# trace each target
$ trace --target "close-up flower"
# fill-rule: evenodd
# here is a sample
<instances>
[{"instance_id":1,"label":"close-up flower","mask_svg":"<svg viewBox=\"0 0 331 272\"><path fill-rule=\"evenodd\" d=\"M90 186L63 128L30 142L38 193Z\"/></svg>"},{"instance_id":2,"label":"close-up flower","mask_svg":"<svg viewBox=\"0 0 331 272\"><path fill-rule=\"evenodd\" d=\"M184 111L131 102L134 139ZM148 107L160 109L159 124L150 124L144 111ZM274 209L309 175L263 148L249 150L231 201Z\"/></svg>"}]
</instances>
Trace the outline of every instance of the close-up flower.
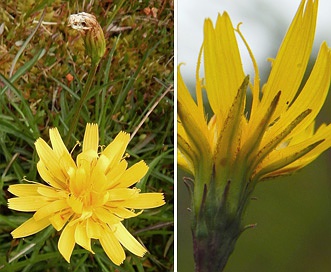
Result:
<instances>
[{"instance_id":1,"label":"close-up flower","mask_svg":"<svg viewBox=\"0 0 331 272\"><path fill-rule=\"evenodd\" d=\"M144 161L140 161L128 168L127 155L125 151L130 140L130 135L121 131L105 149L99 146L98 124L87 124L82 145L82 151L74 161L63 142L56 127L49 130L51 147L41 137L34 143L40 161L36 165L41 178L48 184L34 183L9 185L9 190L15 197L8 200L9 209L26 212L34 212L33 216L17 228L11 233L14 238L25 237L36 233L51 225L58 231L62 230L58 243L58 250L69 263L75 244L79 245L94 254L91 242L95 239L99 241L109 258L117 265L121 264L125 258L124 247L138 256L143 256L148 250L136 240L123 225L122 220L140 215L144 210L165 205L163 193L142 193L134 185L142 179L148 171L148 167Z\"/></svg>"},{"instance_id":2,"label":"close-up flower","mask_svg":"<svg viewBox=\"0 0 331 272\"><path fill-rule=\"evenodd\" d=\"M221 271L225 266L239 236L243 232L242 218L254 189L257 183L275 177L288 175L302 168L317 158L320 154L331 146L331 125L322 124L315 129L315 119L323 105L329 90L331 74L331 50L324 41L321 46L313 68L307 80L304 77L312 50L317 17L318 1L302 0L300 5L275 58L267 81L260 90L260 77L258 67L252 52L238 27L234 28L229 16L226 12L218 16L215 27L210 19L205 19L203 44L199 55L196 73L196 102L192 97L178 70L178 165L193 176L193 181L186 179L192 198L192 233L196 271ZM237 33L247 48L252 61L255 73L252 81L244 71L238 46L236 35ZM206 112L203 99L203 89L206 93L212 114ZM200 79L200 64L203 55L204 77ZM252 97L252 102L248 104L247 97Z\"/></svg>"}]
</instances>

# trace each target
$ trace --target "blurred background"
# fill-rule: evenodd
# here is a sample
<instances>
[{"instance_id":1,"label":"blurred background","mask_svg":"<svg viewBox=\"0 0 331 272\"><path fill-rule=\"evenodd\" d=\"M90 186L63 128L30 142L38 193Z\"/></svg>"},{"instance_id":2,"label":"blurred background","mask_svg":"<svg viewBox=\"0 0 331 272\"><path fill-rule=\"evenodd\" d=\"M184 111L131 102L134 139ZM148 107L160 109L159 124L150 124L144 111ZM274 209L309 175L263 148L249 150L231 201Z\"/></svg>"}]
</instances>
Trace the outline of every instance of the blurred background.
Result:
<instances>
[{"instance_id":1,"label":"blurred background","mask_svg":"<svg viewBox=\"0 0 331 272\"><path fill-rule=\"evenodd\" d=\"M267 181L258 185L253 195L258 199L250 203L243 224L250 224L257 223L257 228L245 231L239 239L234 251L224 272L236 272L267 271L272 272L287 271L294 272L317 271L322 272L331 271L331 150L321 155L317 160L292 176ZM203 23L205 18L209 16L215 23L218 13L227 10L234 26L243 21L241 29L251 48L259 65L261 80L261 84L265 83L270 70L270 64L266 59L275 57L278 49L300 3L300 0L285 1L258 0L242 1L236 0L208 1L196 1L180 0L178 4L178 63L185 63L181 69L184 80L191 90L195 88L195 72L198 53L203 39ZM182 179L185 174L179 170L178 183L178 272L194 271L193 256L188 207L190 206L188 194ZM331 19L330 15L331 7L331 2L326 0L319 0L319 12L314 47L307 73L308 74L315 60L320 44L325 40L331 46ZM331 95L330 93L317 119L317 126L323 122L331 123ZM245 72L253 77L253 68L246 50L239 41Z\"/></svg>"}]
</instances>

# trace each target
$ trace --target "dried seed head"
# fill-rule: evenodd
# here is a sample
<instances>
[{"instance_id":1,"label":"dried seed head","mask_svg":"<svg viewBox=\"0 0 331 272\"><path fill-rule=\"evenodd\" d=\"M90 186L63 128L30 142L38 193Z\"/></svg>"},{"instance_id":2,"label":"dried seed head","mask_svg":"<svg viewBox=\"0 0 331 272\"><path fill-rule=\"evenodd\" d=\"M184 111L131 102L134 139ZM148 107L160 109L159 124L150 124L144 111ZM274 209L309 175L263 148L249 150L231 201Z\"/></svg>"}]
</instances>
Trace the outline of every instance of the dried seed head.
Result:
<instances>
[{"instance_id":1,"label":"dried seed head","mask_svg":"<svg viewBox=\"0 0 331 272\"><path fill-rule=\"evenodd\" d=\"M74 29L81 31L85 33L86 30L89 30L97 25L98 25L98 23L95 16L91 14L83 12L79 13L70 15L68 21L68 25L72 27Z\"/></svg>"},{"instance_id":2,"label":"dried seed head","mask_svg":"<svg viewBox=\"0 0 331 272\"><path fill-rule=\"evenodd\" d=\"M84 39L86 50L88 54L91 58L93 63L98 63L104 54L106 49L106 44L103 31L95 16L89 13L81 12L82 13L74 14L70 15L68 21L68 25L72 27L73 29L77 30L83 34L84 34Z\"/></svg>"}]
</instances>

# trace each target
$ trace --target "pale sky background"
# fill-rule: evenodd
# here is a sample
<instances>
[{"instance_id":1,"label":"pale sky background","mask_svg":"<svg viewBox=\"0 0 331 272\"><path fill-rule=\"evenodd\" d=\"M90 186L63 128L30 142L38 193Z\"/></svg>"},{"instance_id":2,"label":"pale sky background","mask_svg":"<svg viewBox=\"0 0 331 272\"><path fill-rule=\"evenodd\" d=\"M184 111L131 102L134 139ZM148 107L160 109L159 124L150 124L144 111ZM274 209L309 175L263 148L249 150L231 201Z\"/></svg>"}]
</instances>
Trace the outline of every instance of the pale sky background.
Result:
<instances>
[{"instance_id":1,"label":"pale sky background","mask_svg":"<svg viewBox=\"0 0 331 272\"><path fill-rule=\"evenodd\" d=\"M185 82L195 79L195 71L198 54L203 38L203 24L206 17L211 18L213 22L216 22L217 14L227 10L231 18L233 25L236 26L239 22L243 22L240 28L251 48L261 70L270 66L266 59L270 57L275 58L274 53L278 48L290 24L301 1L297 0L207 0L203 1L199 0L178 0L177 4L178 26L178 63L184 62L186 64L180 68ZM314 45L314 51L313 55L316 55L321 42L325 40L331 48L331 0L320 0L318 17ZM241 47L241 54L243 61L245 72L253 76L253 71L250 59L245 48Z\"/></svg>"}]
</instances>

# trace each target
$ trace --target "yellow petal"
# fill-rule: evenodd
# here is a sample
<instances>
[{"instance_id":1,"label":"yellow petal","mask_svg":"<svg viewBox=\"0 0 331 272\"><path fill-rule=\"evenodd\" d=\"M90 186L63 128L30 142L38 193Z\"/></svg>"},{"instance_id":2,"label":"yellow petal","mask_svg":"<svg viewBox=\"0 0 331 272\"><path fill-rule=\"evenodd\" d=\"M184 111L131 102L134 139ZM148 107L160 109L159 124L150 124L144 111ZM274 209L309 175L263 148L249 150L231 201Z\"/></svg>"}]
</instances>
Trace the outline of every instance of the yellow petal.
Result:
<instances>
[{"instance_id":1,"label":"yellow petal","mask_svg":"<svg viewBox=\"0 0 331 272\"><path fill-rule=\"evenodd\" d=\"M108 209L101 207L100 208L96 208L94 211L94 215L101 221L108 224L108 225L112 225L117 223L121 221L122 219L118 217L111 213Z\"/></svg>"},{"instance_id":2,"label":"yellow petal","mask_svg":"<svg viewBox=\"0 0 331 272\"><path fill-rule=\"evenodd\" d=\"M100 242L107 255L111 260L114 264L119 265L124 261L125 257L125 253L121 245L113 233L110 229L105 229L104 233L100 238Z\"/></svg>"},{"instance_id":3,"label":"yellow petal","mask_svg":"<svg viewBox=\"0 0 331 272\"><path fill-rule=\"evenodd\" d=\"M129 187L134 184L138 182L139 180L145 176L149 168L148 167L144 161L140 161L132 166L124 172L117 182L119 184L115 187L120 188L124 188Z\"/></svg>"},{"instance_id":4,"label":"yellow petal","mask_svg":"<svg viewBox=\"0 0 331 272\"><path fill-rule=\"evenodd\" d=\"M106 170L110 162L110 161L105 155L101 154L97 161L96 165L95 166L92 171L91 175L92 185L95 191L101 192L105 190L108 185L107 179L106 176Z\"/></svg>"},{"instance_id":5,"label":"yellow petal","mask_svg":"<svg viewBox=\"0 0 331 272\"><path fill-rule=\"evenodd\" d=\"M123 246L131 252L138 256L142 257L147 251L136 239L132 236L122 224L123 223L120 223L114 226L115 228L114 234Z\"/></svg>"},{"instance_id":6,"label":"yellow petal","mask_svg":"<svg viewBox=\"0 0 331 272\"><path fill-rule=\"evenodd\" d=\"M83 204L81 200L77 198L73 195L72 195L66 200L69 207L77 214L81 214L83 211Z\"/></svg>"},{"instance_id":7,"label":"yellow petal","mask_svg":"<svg viewBox=\"0 0 331 272\"><path fill-rule=\"evenodd\" d=\"M283 41L276 58L273 63L270 75L263 91L263 96L261 102L261 106L263 103L264 112L278 91L282 92L279 103L274 115L274 120L283 113L295 97L298 89L300 85L308 63L312 48L315 31L316 21L317 15L318 1L308 0L302 0L297 12L287 33ZM256 113L260 115L264 113L260 112Z\"/></svg>"},{"instance_id":8,"label":"yellow petal","mask_svg":"<svg viewBox=\"0 0 331 272\"><path fill-rule=\"evenodd\" d=\"M39 163L39 168L42 167L47 169L42 169L42 172L48 171L50 172L49 176L52 176L52 181L53 181L57 182L51 185L57 188L66 188L66 181L68 177L65 171L60 166L59 162L56 158L56 154L47 144L43 139L39 138L35 143L36 150L40 159L41 163ZM49 183L51 181L45 180Z\"/></svg>"},{"instance_id":9,"label":"yellow petal","mask_svg":"<svg viewBox=\"0 0 331 272\"><path fill-rule=\"evenodd\" d=\"M98 151L99 139L98 129L98 125L96 124L92 124L88 123L86 126L83 143L83 152L87 151L92 150L96 152Z\"/></svg>"},{"instance_id":10,"label":"yellow petal","mask_svg":"<svg viewBox=\"0 0 331 272\"><path fill-rule=\"evenodd\" d=\"M177 140L178 152L180 152L182 157L185 158L182 165L180 159L182 158L178 157L178 165L184 168L185 170L185 160L189 161L192 166L192 170L191 173L194 174L194 166L198 166L199 158L199 154L198 154L196 149L194 149L194 145L190 142L181 123L178 122L177 131Z\"/></svg>"},{"instance_id":11,"label":"yellow petal","mask_svg":"<svg viewBox=\"0 0 331 272\"><path fill-rule=\"evenodd\" d=\"M59 251L68 263L70 263L70 258L75 245L75 230L76 226L75 225L71 226L67 225L66 226L63 230L61 235L59 239L58 246Z\"/></svg>"},{"instance_id":12,"label":"yellow petal","mask_svg":"<svg viewBox=\"0 0 331 272\"><path fill-rule=\"evenodd\" d=\"M119 201L128 199L134 197L139 194L139 190L135 189L125 188L115 188L108 191L109 197L109 201Z\"/></svg>"},{"instance_id":13,"label":"yellow petal","mask_svg":"<svg viewBox=\"0 0 331 272\"><path fill-rule=\"evenodd\" d=\"M305 85L299 95L291 106L287 112L287 115L290 116L303 110L308 108L312 110L311 114L300 124L292 131L291 135L299 133L303 130L309 125L306 124L311 124L316 117L323 105L327 96L330 84L331 74L331 52L324 41L324 43L321 46L318 56L312 71ZM284 119L286 123L286 118L287 117L283 116L280 121Z\"/></svg>"},{"instance_id":14,"label":"yellow petal","mask_svg":"<svg viewBox=\"0 0 331 272\"><path fill-rule=\"evenodd\" d=\"M55 213L62 210L67 208L68 206L66 199L60 199L62 200L57 200L47 204L37 210L33 217L38 221L46 217L52 216Z\"/></svg>"},{"instance_id":15,"label":"yellow petal","mask_svg":"<svg viewBox=\"0 0 331 272\"><path fill-rule=\"evenodd\" d=\"M37 183L35 184L18 184L10 185L8 189L8 191L16 196L39 196L38 189L41 187L45 187L47 186Z\"/></svg>"},{"instance_id":16,"label":"yellow petal","mask_svg":"<svg viewBox=\"0 0 331 272\"><path fill-rule=\"evenodd\" d=\"M307 128L294 136L290 139L289 144L290 145L299 144L297 143L303 142L309 138L314 135L315 131L315 119Z\"/></svg>"},{"instance_id":17,"label":"yellow petal","mask_svg":"<svg viewBox=\"0 0 331 272\"><path fill-rule=\"evenodd\" d=\"M330 86L331 70L331 51L324 42L321 47L315 64L310 76L302 90L294 102L286 112L282 113L279 119L265 134L265 141L272 135L276 134L288 124L295 115L307 109L311 109L311 113L306 117L304 121L297 125L286 138L290 138L306 129L313 121L316 117L324 103ZM281 98L283 93L282 91Z\"/></svg>"},{"instance_id":18,"label":"yellow petal","mask_svg":"<svg viewBox=\"0 0 331 272\"><path fill-rule=\"evenodd\" d=\"M258 180L262 180L264 176L269 176L269 174L289 165L311 151L325 140L321 140L310 144L311 141L306 141L303 143L292 146L287 147L273 152L267 157L265 161L263 161L261 166L261 170L256 173L252 179Z\"/></svg>"},{"instance_id":19,"label":"yellow petal","mask_svg":"<svg viewBox=\"0 0 331 272\"><path fill-rule=\"evenodd\" d=\"M128 144L130 140L130 135L122 131L115 137L115 138L104 150L101 154L105 155L109 160L110 162L108 168L110 169L112 168L119 163L123 156Z\"/></svg>"},{"instance_id":20,"label":"yellow petal","mask_svg":"<svg viewBox=\"0 0 331 272\"><path fill-rule=\"evenodd\" d=\"M104 172L105 171L98 171L98 169L94 168L90 178L91 182L91 184L93 187L94 191L98 192L102 192L106 190L107 185L108 185L106 176Z\"/></svg>"},{"instance_id":21,"label":"yellow petal","mask_svg":"<svg viewBox=\"0 0 331 272\"><path fill-rule=\"evenodd\" d=\"M83 191L90 187L90 182L91 182L89 178L89 173L87 173L83 167L81 167L76 170L75 175L71 177L70 184L71 192L76 195L78 195Z\"/></svg>"},{"instance_id":22,"label":"yellow petal","mask_svg":"<svg viewBox=\"0 0 331 272\"><path fill-rule=\"evenodd\" d=\"M192 175L194 175L194 169L193 164L190 159L183 155L178 148L177 153L177 162L178 166L179 166L184 169L184 170Z\"/></svg>"},{"instance_id":23,"label":"yellow petal","mask_svg":"<svg viewBox=\"0 0 331 272\"><path fill-rule=\"evenodd\" d=\"M308 145L322 140L322 142L309 152L301 157L297 160L282 168L269 173L264 176L264 178L272 177L282 175L287 175L302 168L311 162L319 156L323 152L331 146L331 125L325 126L327 125L321 125L319 129L312 135L310 131L306 132L307 137L302 139L301 146L308 146ZM296 144L292 146L294 148L301 144L295 140ZM268 163L267 159L264 163Z\"/></svg>"},{"instance_id":24,"label":"yellow petal","mask_svg":"<svg viewBox=\"0 0 331 272\"><path fill-rule=\"evenodd\" d=\"M226 115L231 106L239 88L244 80L244 74L243 70L238 46L231 21L227 13L224 11L223 15L218 15L215 30L213 27L212 21L209 19L205 20L204 27L204 55L205 73L206 89L208 97L208 100L214 113L217 114L222 113L223 116Z\"/></svg>"},{"instance_id":25,"label":"yellow petal","mask_svg":"<svg viewBox=\"0 0 331 272\"><path fill-rule=\"evenodd\" d=\"M106 177L107 179L107 184L105 188L108 189L110 189L117 185L118 183L119 178L121 177L127 168L128 163L127 162L126 160L122 160L119 164L113 166L113 168L109 170Z\"/></svg>"},{"instance_id":26,"label":"yellow petal","mask_svg":"<svg viewBox=\"0 0 331 272\"><path fill-rule=\"evenodd\" d=\"M110 162L110 161L105 155L101 154L94 168L94 171L99 171L105 173L106 173L106 170Z\"/></svg>"},{"instance_id":27,"label":"yellow petal","mask_svg":"<svg viewBox=\"0 0 331 272\"><path fill-rule=\"evenodd\" d=\"M88 150L83 152L79 154L78 155L76 159L78 169L79 168L84 168L86 173L89 174L90 174L90 172L91 168L95 166L97 162L98 157L98 153L94 150L90 149Z\"/></svg>"},{"instance_id":28,"label":"yellow petal","mask_svg":"<svg viewBox=\"0 0 331 272\"><path fill-rule=\"evenodd\" d=\"M263 117L256 120L252 120L249 125L248 128L249 133L243 135L243 143L241 156L251 162L257 154L257 150L259 149L261 142L269 126L270 122L278 103L281 92L277 92L279 93L276 95L268 108L268 110ZM254 128L250 127L252 126L257 126Z\"/></svg>"},{"instance_id":29,"label":"yellow petal","mask_svg":"<svg viewBox=\"0 0 331 272\"><path fill-rule=\"evenodd\" d=\"M67 188L67 184L63 181L61 180L50 171L44 162L40 160L37 164L37 168L38 172L42 179L50 185L55 188L61 189L65 189Z\"/></svg>"},{"instance_id":30,"label":"yellow petal","mask_svg":"<svg viewBox=\"0 0 331 272\"><path fill-rule=\"evenodd\" d=\"M12 230L11 234L13 237L14 238L19 238L28 236L36 233L42 230L51 224L47 217L39 221L37 221L32 217L26 221L13 231Z\"/></svg>"},{"instance_id":31,"label":"yellow petal","mask_svg":"<svg viewBox=\"0 0 331 272\"><path fill-rule=\"evenodd\" d=\"M197 105L201 115L205 114L204 113L204 109L203 100L202 87L203 81L200 77L200 68L202 55L203 49L203 45L202 45L199 52L197 64L196 71L196 97Z\"/></svg>"},{"instance_id":32,"label":"yellow petal","mask_svg":"<svg viewBox=\"0 0 331 272\"><path fill-rule=\"evenodd\" d=\"M37 190L37 192L41 195L46 197L50 199L54 199L67 198L68 196L68 192L62 190L58 190L49 186L39 186Z\"/></svg>"},{"instance_id":33,"label":"yellow petal","mask_svg":"<svg viewBox=\"0 0 331 272\"><path fill-rule=\"evenodd\" d=\"M137 196L137 197L126 200L125 199L124 203L121 205L128 208L139 209L146 209L153 208L161 206L165 204L164 197L163 193L142 193Z\"/></svg>"},{"instance_id":34,"label":"yellow petal","mask_svg":"<svg viewBox=\"0 0 331 272\"><path fill-rule=\"evenodd\" d=\"M266 135L262 142L261 147L250 166L250 171L254 170L257 165L285 139L289 135L290 135L294 128L299 124L304 121L305 118L311 113L311 109L307 109L307 110L298 115L293 121L289 122L283 131L281 131L273 134L268 137Z\"/></svg>"},{"instance_id":35,"label":"yellow petal","mask_svg":"<svg viewBox=\"0 0 331 272\"><path fill-rule=\"evenodd\" d=\"M292 163L290 166L291 168L294 164L296 168L297 167L301 168L309 163L319 156L321 153L328 149L331 145L331 124L327 125L329 126L323 125L321 125L321 126L312 137L305 140L306 141L317 141L323 139L324 139L324 141L310 152L304 156L297 162Z\"/></svg>"},{"instance_id":36,"label":"yellow petal","mask_svg":"<svg viewBox=\"0 0 331 272\"><path fill-rule=\"evenodd\" d=\"M112 212L114 214L120 218L126 218L124 219L135 217L141 214L143 211L138 212L136 213L129 210L125 208L119 206L115 208L111 207L107 209Z\"/></svg>"},{"instance_id":37,"label":"yellow petal","mask_svg":"<svg viewBox=\"0 0 331 272\"><path fill-rule=\"evenodd\" d=\"M192 98L182 78L178 67L178 114L183 127L185 129L186 135L188 139L189 149L191 149L186 151L197 155L197 157L192 158L195 169L197 169L200 163L200 169L208 169L212 163L211 159L212 157L211 147L212 145L209 138L207 123L203 115ZM185 145L180 146L182 152L185 153ZM208 180L208 178L203 180Z\"/></svg>"},{"instance_id":38,"label":"yellow petal","mask_svg":"<svg viewBox=\"0 0 331 272\"><path fill-rule=\"evenodd\" d=\"M67 209L60 212L53 215L54 216L49 217L49 220L53 226L57 231L60 231L64 226L72 215L72 212L68 209Z\"/></svg>"},{"instance_id":39,"label":"yellow petal","mask_svg":"<svg viewBox=\"0 0 331 272\"><path fill-rule=\"evenodd\" d=\"M60 134L59 133L57 128L53 128L49 130L50 139L52 144L52 147L57 158L60 159L61 164L67 167L65 168L67 169L70 167L75 167L75 164L65 145L64 144Z\"/></svg>"},{"instance_id":40,"label":"yellow petal","mask_svg":"<svg viewBox=\"0 0 331 272\"><path fill-rule=\"evenodd\" d=\"M91 218L88 218L87 221L86 225L87 227L87 233L88 237L95 239L99 239L103 234L105 228L107 228L107 225L97 220L96 222L95 219Z\"/></svg>"},{"instance_id":41,"label":"yellow petal","mask_svg":"<svg viewBox=\"0 0 331 272\"><path fill-rule=\"evenodd\" d=\"M89 196L88 202L89 206L99 207L100 206L104 206L109 199L109 195L108 191L103 190L102 192L99 192L92 189L91 193L90 194L90 198ZM88 207L87 209L89 209Z\"/></svg>"},{"instance_id":42,"label":"yellow petal","mask_svg":"<svg viewBox=\"0 0 331 272\"><path fill-rule=\"evenodd\" d=\"M21 196L23 197L18 197L9 199L8 202L8 207L11 209L19 211L32 212L33 212L48 204L48 199L42 196L29 196L25 197Z\"/></svg>"},{"instance_id":43,"label":"yellow petal","mask_svg":"<svg viewBox=\"0 0 331 272\"><path fill-rule=\"evenodd\" d=\"M91 247L91 241L87 234L86 225L85 223L78 223L75 230L75 241L76 243L84 248L94 254L94 253Z\"/></svg>"}]
</instances>

